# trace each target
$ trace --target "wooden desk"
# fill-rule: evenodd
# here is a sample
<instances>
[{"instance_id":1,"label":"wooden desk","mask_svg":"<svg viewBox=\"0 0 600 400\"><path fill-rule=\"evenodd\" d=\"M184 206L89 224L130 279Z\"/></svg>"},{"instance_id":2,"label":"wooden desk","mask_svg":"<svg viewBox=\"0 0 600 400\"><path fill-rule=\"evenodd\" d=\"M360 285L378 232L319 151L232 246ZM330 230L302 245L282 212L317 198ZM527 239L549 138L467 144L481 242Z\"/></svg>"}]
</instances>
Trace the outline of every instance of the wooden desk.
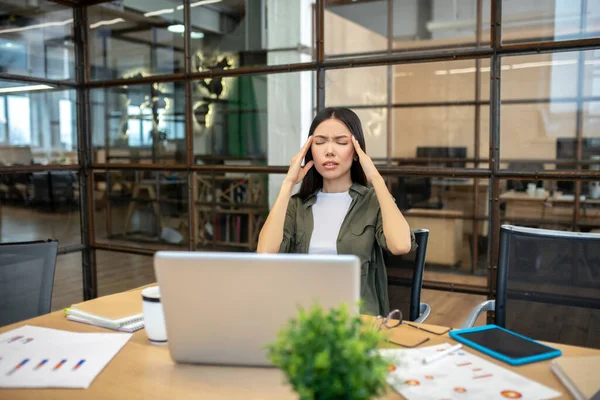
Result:
<instances>
[{"instance_id":1,"label":"wooden desk","mask_svg":"<svg viewBox=\"0 0 600 400\"><path fill-rule=\"evenodd\" d=\"M426 262L446 266L454 267L460 265L463 246L463 227L465 222L462 218L463 214L461 211L421 209L413 208L405 212L404 215L409 225L413 229L427 228L430 232L429 243L434 243L435 245L428 246L426 258Z\"/></svg>"},{"instance_id":2,"label":"wooden desk","mask_svg":"<svg viewBox=\"0 0 600 400\"><path fill-rule=\"evenodd\" d=\"M574 199L562 197L559 193L552 196L547 192L539 196L538 195L530 196L524 192L516 192L511 190L500 195L500 199L505 205L505 219L510 221L510 219L520 220L521 219L529 219L546 221L550 224L558 222L569 223L573 221L574 205ZM600 200L584 199L580 203L580 213L582 221L589 224L600 225Z\"/></svg>"},{"instance_id":3,"label":"wooden desk","mask_svg":"<svg viewBox=\"0 0 600 400\"><path fill-rule=\"evenodd\" d=\"M463 216L473 216L474 206L474 182L472 178L464 181L447 181L443 180L432 180L432 191L431 198L436 199L440 198L445 210L450 210L461 211ZM478 179L478 216L489 216L489 197L488 193L489 187L489 179ZM488 221L478 221L478 236L487 237L488 231ZM471 220L465 220L463 226L463 233L469 235L473 234L473 224Z\"/></svg>"},{"instance_id":4,"label":"wooden desk","mask_svg":"<svg viewBox=\"0 0 600 400\"><path fill-rule=\"evenodd\" d=\"M196 399L200 398L213 399L294 399L298 398L284 381L284 377L280 370L273 368L255 368L223 367L192 365L180 365L172 363L167 346L152 345L147 340L143 329L133 334L130 340L97 377L88 390L70 389L0 389L0 399L122 399L126 400L145 399ZM25 325L39 326L78 332L110 332L105 329L66 320L61 311L0 328L0 333ZM547 361L514 368L504 364L502 365L518 373L564 393L568 393L550 370L550 362ZM431 337L422 347L447 342L455 344L447 335L438 336L404 325L390 331L390 338L406 342L416 338ZM576 347L559 345L565 356L600 355L600 351ZM106 297L106 305L122 298L125 302L133 296L140 296L141 288L115 295ZM401 399L401 396L390 388L384 399ZM478 355L494 362L494 360L469 348ZM564 398L572 398L565 394Z\"/></svg>"}]
</instances>

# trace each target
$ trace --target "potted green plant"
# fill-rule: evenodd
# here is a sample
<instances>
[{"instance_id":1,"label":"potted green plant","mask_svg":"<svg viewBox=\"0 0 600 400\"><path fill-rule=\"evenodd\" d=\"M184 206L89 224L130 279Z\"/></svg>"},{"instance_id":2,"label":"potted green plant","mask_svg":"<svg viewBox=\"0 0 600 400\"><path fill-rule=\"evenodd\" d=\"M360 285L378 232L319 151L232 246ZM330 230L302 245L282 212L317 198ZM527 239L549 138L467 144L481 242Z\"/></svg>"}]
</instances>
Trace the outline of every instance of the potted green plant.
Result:
<instances>
[{"instance_id":1,"label":"potted green plant","mask_svg":"<svg viewBox=\"0 0 600 400\"><path fill-rule=\"evenodd\" d=\"M283 371L289 383L302 400L351 399L370 399L384 393L386 386L386 376L389 364L374 350L386 340L382 333L362 323L360 317L351 315L346 305L326 311L318 304L307 310L301 308L298 315L280 330L277 341L267 346L269 359Z\"/></svg>"}]
</instances>

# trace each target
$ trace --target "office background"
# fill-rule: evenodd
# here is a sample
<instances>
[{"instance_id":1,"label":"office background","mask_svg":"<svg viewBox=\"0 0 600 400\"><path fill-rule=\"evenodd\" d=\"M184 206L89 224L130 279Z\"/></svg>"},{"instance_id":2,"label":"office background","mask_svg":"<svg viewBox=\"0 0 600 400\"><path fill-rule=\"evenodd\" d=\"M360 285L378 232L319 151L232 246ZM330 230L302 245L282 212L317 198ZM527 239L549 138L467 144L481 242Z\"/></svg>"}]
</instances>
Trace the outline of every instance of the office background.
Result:
<instances>
[{"instance_id":1,"label":"office background","mask_svg":"<svg viewBox=\"0 0 600 400\"><path fill-rule=\"evenodd\" d=\"M494 297L499 226L504 223L583 232L600 230L600 0L358 0L112 0L0 0L0 241L23 241L51 237L60 241L53 307L57 309L82 300L154 282L151 254L158 249L253 251L261 227L291 159L305 139L315 110L328 106L348 106L358 113L365 129L368 153L375 159L412 228L430 229L424 286L433 306L469 309L485 297ZM597 269L545 262L536 248L530 254L532 268L545 268L543 295L521 288L540 303L557 303L589 325L600 323L600 291L585 275L600 273ZM411 273L396 259L389 275L401 285Z\"/></svg>"}]
</instances>

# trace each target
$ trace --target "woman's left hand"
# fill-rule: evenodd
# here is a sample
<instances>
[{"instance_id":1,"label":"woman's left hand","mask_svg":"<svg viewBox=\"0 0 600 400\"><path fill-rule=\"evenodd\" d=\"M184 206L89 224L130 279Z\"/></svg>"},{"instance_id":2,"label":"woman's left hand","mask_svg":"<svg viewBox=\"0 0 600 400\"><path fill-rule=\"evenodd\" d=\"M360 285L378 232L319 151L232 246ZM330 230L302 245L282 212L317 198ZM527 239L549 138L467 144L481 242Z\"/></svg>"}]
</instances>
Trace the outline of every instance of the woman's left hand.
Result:
<instances>
[{"instance_id":1,"label":"woman's left hand","mask_svg":"<svg viewBox=\"0 0 600 400\"><path fill-rule=\"evenodd\" d=\"M363 151L358 142L354 136L352 136L352 141L357 155L358 155L360 163L364 172L368 182L373 182L376 178L381 177L371 158Z\"/></svg>"}]
</instances>

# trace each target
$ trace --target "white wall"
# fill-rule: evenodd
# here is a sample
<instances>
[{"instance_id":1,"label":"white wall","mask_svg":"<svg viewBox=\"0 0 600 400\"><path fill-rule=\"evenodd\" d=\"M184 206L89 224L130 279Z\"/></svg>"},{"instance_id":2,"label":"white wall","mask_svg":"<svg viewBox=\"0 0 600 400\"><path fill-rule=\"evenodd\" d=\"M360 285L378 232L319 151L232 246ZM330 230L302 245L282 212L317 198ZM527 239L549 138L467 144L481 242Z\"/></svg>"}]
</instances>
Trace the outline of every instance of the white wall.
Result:
<instances>
[{"instance_id":1,"label":"white wall","mask_svg":"<svg viewBox=\"0 0 600 400\"><path fill-rule=\"evenodd\" d=\"M361 25L365 28L382 36L387 37L387 1L383 0L379 1L341 5L327 7L327 11L331 12L338 15L343 18ZM415 35L417 29L417 0L393 0L393 16L394 26L393 33L395 37Z\"/></svg>"},{"instance_id":2,"label":"white wall","mask_svg":"<svg viewBox=\"0 0 600 400\"><path fill-rule=\"evenodd\" d=\"M267 76L268 120L268 165L289 165L291 159L299 150L301 145L306 139L312 118L313 100L313 72L273 74ZM270 49L296 46L300 43L309 46L312 39L311 28L312 0L289 0L284 2L277 0L268 0L267 21L268 25L267 36L267 45ZM311 61L311 56L295 51L288 52L273 52L268 54L268 64L285 64ZM281 174L276 175L270 174L269 179L269 207L273 205L285 176Z\"/></svg>"}]
</instances>

